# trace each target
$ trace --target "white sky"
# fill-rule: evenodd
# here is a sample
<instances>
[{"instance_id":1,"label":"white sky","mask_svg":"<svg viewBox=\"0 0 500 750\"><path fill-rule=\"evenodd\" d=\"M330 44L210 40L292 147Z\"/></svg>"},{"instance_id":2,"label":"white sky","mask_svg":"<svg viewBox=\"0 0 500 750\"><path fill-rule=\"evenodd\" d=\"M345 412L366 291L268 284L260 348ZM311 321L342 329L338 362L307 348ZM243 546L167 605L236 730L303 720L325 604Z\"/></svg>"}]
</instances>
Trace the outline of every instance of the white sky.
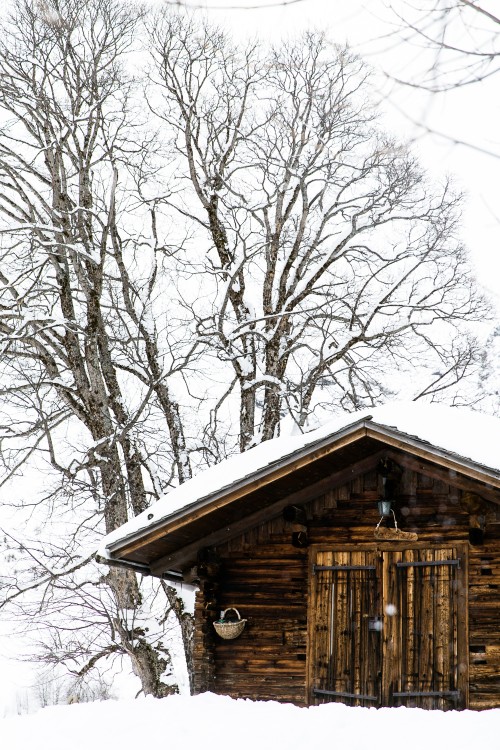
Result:
<instances>
[{"instance_id":1,"label":"white sky","mask_svg":"<svg viewBox=\"0 0 500 750\"><path fill-rule=\"evenodd\" d=\"M498 136L500 132L500 102L494 81L440 97L416 94L412 89L394 91L382 78L386 126L405 139L415 139L415 147L425 165L438 178L450 172L456 175L458 185L469 194L464 215L464 239L471 252L479 281L495 296L500 311L500 210L497 205L500 158L493 158L474 150L455 145L447 139L433 135L424 135L411 121L426 122L438 131L475 144L484 149L500 151ZM333 39L339 42L348 40L352 47L364 55L373 67L401 75L413 71L420 55L386 36L392 29L386 24L390 15L385 0L304 0L285 6L245 9L233 7L238 5L265 6L277 0L194 0L191 4L205 9L211 20L227 25L237 37L258 36L277 41L283 36L294 35L307 28L328 29ZM27 666L1 660L7 654L9 639L3 638L0 649L0 711L7 704L15 709L17 691L21 696L30 679ZM10 750L22 745L7 744ZM76 746L68 741L63 747ZM34 744L35 750L46 746ZM405 744L409 735L405 731Z\"/></svg>"},{"instance_id":2,"label":"white sky","mask_svg":"<svg viewBox=\"0 0 500 750\"><path fill-rule=\"evenodd\" d=\"M477 279L493 295L500 311L500 210L497 205L498 181L500 170L500 100L494 80L437 97L408 88L397 88L380 78L386 126L402 138L414 141L416 150L427 169L439 180L446 174L455 175L457 187L467 193L463 236L477 270ZM346 41L376 69L409 79L416 78L421 68L422 50L401 43L390 8L391 0L303 0L285 6L265 7L280 0L185 0L195 7L204 9L210 19L228 27L239 37L253 36L277 41L284 36L296 34L307 28L326 29L335 41L342 43ZM471 143L482 149L499 153L496 158L454 143L453 139ZM447 134L451 139L427 133L412 122L425 124L438 133ZM391 4L401 9L405 3L399 0Z\"/></svg>"}]
</instances>

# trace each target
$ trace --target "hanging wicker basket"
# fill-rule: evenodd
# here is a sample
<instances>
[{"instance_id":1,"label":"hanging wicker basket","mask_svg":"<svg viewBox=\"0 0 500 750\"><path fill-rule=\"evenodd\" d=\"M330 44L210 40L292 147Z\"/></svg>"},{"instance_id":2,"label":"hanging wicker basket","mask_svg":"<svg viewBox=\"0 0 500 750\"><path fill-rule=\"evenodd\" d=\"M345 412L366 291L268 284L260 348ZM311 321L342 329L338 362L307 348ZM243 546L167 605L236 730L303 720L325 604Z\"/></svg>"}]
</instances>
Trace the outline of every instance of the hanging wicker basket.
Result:
<instances>
[{"instance_id":1,"label":"hanging wicker basket","mask_svg":"<svg viewBox=\"0 0 500 750\"><path fill-rule=\"evenodd\" d=\"M222 638L228 640L236 638L242 633L245 627L247 620L241 618L237 608L232 607L225 610L222 614L221 618L213 623L215 629L218 635ZM226 615L231 611L236 613L238 620L226 620Z\"/></svg>"}]
</instances>

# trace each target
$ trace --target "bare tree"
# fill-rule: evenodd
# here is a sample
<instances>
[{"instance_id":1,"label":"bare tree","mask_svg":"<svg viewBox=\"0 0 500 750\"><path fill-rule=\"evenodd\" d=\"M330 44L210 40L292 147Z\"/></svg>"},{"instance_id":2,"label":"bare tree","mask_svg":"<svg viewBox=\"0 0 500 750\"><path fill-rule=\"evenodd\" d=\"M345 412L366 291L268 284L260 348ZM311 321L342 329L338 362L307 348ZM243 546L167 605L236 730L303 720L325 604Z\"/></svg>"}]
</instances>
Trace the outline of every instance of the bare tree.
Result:
<instances>
[{"instance_id":1,"label":"bare tree","mask_svg":"<svg viewBox=\"0 0 500 750\"><path fill-rule=\"evenodd\" d=\"M431 187L409 151L378 131L369 99L369 76L362 62L348 50L329 45L323 35L314 33L262 55L254 44L241 51L232 45L222 31L173 15L153 23L150 107L164 122L178 161L179 188L164 201L199 229L210 245L202 254L192 252L187 262L203 264L202 274L213 281L213 304L195 307L199 333L218 360L231 364L231 387L239 388L239 450L277 435L283 414L289 413L302 428L317 405L328 401L332 409L355 409L375 402L394 384L386 372L419 362L421 372L429 366L429 379L421 381L410 395L435 397L460 382L477 361L478 348L463 326L482 315L482 305L475 295L456 228L460 201L447 183L440 190ZM158 86L163 90L163 105L158 104Z\"/></svg>"},{"instance_id":2,"label":"bare tree","mask_svg":"<svg viewBox=\"0 0 500 750\"><path fill-rule=\"evenodd\" d=\"M264 52L255 43L241 51L220 31L177 15L144 16L144 11L117 0L23 0L3 26L0 47L0 323L2 412L0 442L5 484L29 464L51 473L41 494L32 491L13 507L25 531L5 533L1 546L10 562L2 574L2 605L53 629L41 655L46 664L64 662L78 681L113 655L129 655L146 693L168 694L169 657L161 633L173 621L180 625L189 667L191 624L176 589L164 582L156 589L135 575L115 569L102 575L84 548L147 506L166 489L191 477L195 451L208 463L279 434L283 419L291 417L302 430L316 413L357 409L401 388L401 372L413 373L405 395L460 400L467 377L480 363L479 351L467 325L484 314L483 302L476 296L456 230L461 201L448 184L433 189L408 149L379 131L370 101L368 70L348 49L333 47L318 33ZM147 74L141 67L147 50L151 52Z\"/></svg>"},{"instance_id":3,"label":"bare tree","mask_svg":"<svg viewBox=\"0 0 500 750\"><path fill-rule=\"evenodd\" d=\"M158 263L154 235L133 231L128 215L134 200L132 187L148 173L147 151L137 126L139 121L133 107L135 80L126 72L124 58L131 49L141 10L114 0L22 0L4 26L0 48L0 104L2 120L0 135L0 215L2 219L2 265L0 271L0 327L4 391L8 406L1 437L8 476L40 446L63 479L63 494L71 489L88 502L86 528L95 525L92 516L103 517L107 533L144 509L158 493L152 480L147 488L144 476L153 477L140 428L146 414L156 411L166 423L172 464L180 483L190 476L190 467L178 404L171 396L168 379L190 355L161 354L153 304ZM111 569L105 579L115 598L114 616L107 607L103 616L118 648L130 655L145 692L160 695L172 689L160 680L166 664L164 656L126 622L122 613L140 606L141 596L135 574ZM71 451L62 447L57 436L67 422L79 446ZM56 554L59 572L48 580L52 587L62 571L73 568L62 551ZM177 595L170 588L167 592L174 604Z\"/></svg>"},{"instance_id":4,"label":"bare tree","mask_svg":"<svg viewBox=\"0 0 500 750\"><path fill-rule=\"evenodd\" d=\"M418 50L418 57L412 66L413 74L404 76L391 70L387 73L402 87L418 90L429 95L422 102L420 112L404 113L413 123L416 135L435 134L446 143L462 147L486 157L500 158L500 151L495 132L495 110L490 106L495 96L495 78L500 70L500 17L493 5L467 0L454 0L450 3L439 0L425 0L425 2L407 2L391 6L397 21L397 36L406 43L407 49ZM498 320L484 348L480 382L476 390L485 395L484 407L498 413L499 402L495 376L496 341L498 336ZM472 93L471 88L476 91L474 112L456 122L441 126L430 116L435 98L443 105L454 96L461 96L464 104ZM475 191L482 193L482 201L488 209L488 214L498 222L499 217L496 208L496 198L487 194L482 170L479 174L480 182ZM476 220L481 225L485 217L478 216ZM490 165L494 171L496 167L494 160ZM493 284L490 289L495 295L495 288ZM480 244L486 244L483 236Z\"/></svg>"},{"instance_id":5,"label":"bare tree","mask_svg":"<svg viewBox=\"0 0 500 750\"><path fill-rule=\"evenodd\" d=\"M402 5L392 6L394 12L406 30L406 40L431 53L431 58L426 54L425 59L429 61L428 69L418 81L405 81L406 84L434 92L441 92L463 86L476 84L498 73L500 69L500 47L498 36L500 17L481 3L468 0L453 0L449 3L442 0L426 0L418 3L406 2Z\"/></svg>"},{"instance_id":6,"label":"bare tree","mask_svg":"<svg viewBox=\"0 0 500 750\"><path fill-rule=\"evenodd\" d=\"M386 76L395 83L397 92L400 87L416 90L420 93L420 111L399 106L395 96L392 103L414 126L416 137L429 134L436 135L446 143L467 148L487 156L500 157L494 137L485 137L485 124L491 124L491 111L487 109L495 90L487 87L500 70L499 15L482 3L459 0L448 2L441 0L424 0L420 2L407 1L390 5L395 30L387 37L393 40L393 51L398 50L398 60L403 49L410 65L396 67L393 61L385 64ZM433 111L432 101L438 97L443 105L453 94L457 95L479 86L486 87L483 98L484 112L479 97L476 101L480 109L475 112L473 131L468 135L462 131L469 118L462 118L459 123L440 126L431 115Z\"/></svg>"}]
</instances>

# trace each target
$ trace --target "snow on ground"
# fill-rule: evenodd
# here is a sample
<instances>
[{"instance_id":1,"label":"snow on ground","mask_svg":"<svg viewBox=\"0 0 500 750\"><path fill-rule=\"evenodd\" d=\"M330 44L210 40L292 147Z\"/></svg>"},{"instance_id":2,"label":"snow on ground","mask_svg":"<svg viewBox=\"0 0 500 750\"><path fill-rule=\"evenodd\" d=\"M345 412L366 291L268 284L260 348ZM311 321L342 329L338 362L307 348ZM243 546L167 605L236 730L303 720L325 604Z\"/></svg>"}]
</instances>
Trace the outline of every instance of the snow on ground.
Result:
<instances>
[{"instance_id":1,"label":"snow on ground","mask_svg":"<svg viewBox=\"0 0 500 750\"><path fill-rule=\"evenodd\" d=\"M112 747L196 750L200 748L234 748L238 750L304 750L320 748L331 750L440 750L447 746L457 750L476 748L496 750L500 747L500 709L478 712L444 712L401 708L394 709L350 708L340 704L330 704L305 709L286 704L237 700L211 694L195 696L173 696L159 701L151 698L132 701L112 701L48 707L35 714L0 719L0 746L6 750L99 750Z\"/></svg>"}]
</instances>

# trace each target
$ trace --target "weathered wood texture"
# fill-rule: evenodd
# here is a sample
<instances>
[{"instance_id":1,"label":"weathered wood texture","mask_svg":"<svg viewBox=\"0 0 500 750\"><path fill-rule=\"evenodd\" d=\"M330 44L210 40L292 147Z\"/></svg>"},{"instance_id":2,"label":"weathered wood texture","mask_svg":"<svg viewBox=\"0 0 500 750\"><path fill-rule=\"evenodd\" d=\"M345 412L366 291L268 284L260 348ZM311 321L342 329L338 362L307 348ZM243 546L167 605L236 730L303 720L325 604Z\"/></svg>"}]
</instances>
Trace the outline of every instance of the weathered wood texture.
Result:
<instances>
[{"instance_id":1,"label":"weathered wood texture","mask_svg":"<svg viewBox=\"0 0 500 750\"><path fill-rule=\"evenodd\" d=\"M316 637L308 628L308 602L312 594L311 549L404 549L404 543L374 543L373 530L379 519L376 502L381 495L381 478L372 470L314 499L306 505L309 549L298 549L291 545L292 526L279 518L272 519L214 549L221 565L213 581L204 581L196 604L195 669L195 691L209 690L238 697L291 701L302 706L310 701L311 664L307 664L309 640ZM405 467L397 496L398 521L403 529L418 533L418 547L425 559L425 549L449 548L455 545L468 551L468 590L460 592L457 614L452 615L450 632L436 624L435 651L444 671L450 671L443 645L448 637L462 633L461 662L457 667L462 681L469 675L468 707L476 709L500 706L500 526L494 506L485 501L485 542L477 547L469 544L470 517L463 499L464 490L433 477ZM224 641L214 634L211 624L221 610L235 606L248 622L243 634L235 640ZM450 593L458 584L443 574L432 580L432 587L445 602L443 611L454 604ZM429 582L414 605L415 573L411 571L406 583L410 605L416 612L426 608L431 591ZM416 669L414 637L409 626L402 654L409 672ZM370 596L359 586L353 596ZM461 627L457 626L456 617L461 618ZM354 668L371 669L366 665ZM290 496L295 491L291 483Z\"/></svg>"},{"instance_id":2,"label":"weathered wood texture","mask_svg":"<svg viewBox=\"0 0 500 750\"><path fill-rule=\"evenodd\" d=\"M214 581L206 578L200 582L199 588L196 594L194 614L196 628L193 649L194 678L193 683L193 689L196 694L208 691L215 692L215 672L214 645L215 635L212 623L217 617L217 603L216 596L219 585Z\"/></svg>"},{"instance_id":3,"label":"weathered wood texture","mask_svg":"<svg viewBox=\"0 0 500 750\"><path fill-rule=\"evenodd\" d=\"M459 616L466 571L466 550L464 545L429 548L421 545L410 549L312 550L315 565L309 610L309 693L311 702L338 700L351 705L392 706L402 705L446 710L465 707L467 703L467 685L460 665L468 659L465 633L466 619Z\"/></svg>"},{"instance_id":4,"label":"weathered wood texture","mask_svg":"<svg viewBox=\"0 0 500 750\"><path fill-rule=\"evenodd\" d=\"M485 544L477 547L472 547L469 556L469 641L470 657L469 674L470 696L470 707L478 709L500 707L500 526L491 524L486 526Z\"/></svg>"},{"instance_id":5,"label":"weathered wood texture","mask_svg":"<svg viewBox=\"0 0 500 750\"><path fill-rule=\"evenodd\" d=\"M309 612L309 702L326 702L332 699L331 692L336 692L339 700L354 705L379 705L381 697L380 677L381 673L382 621L377 576L380 560L376 550L344 551L317 550L313 554L315 569L312 582Z\"/></svg>"},{"instance_id":6,"label":"weathered wood texture","mask_svg":"<svg viewBox=\"0 0 500 750\"><path fill-rule=\"evenodd\" d=\"M221 590L219 600L221 609L234 605L249 622L240 638L228 641L217 638L215 643L216 691L234 696L289 701L301 704L305 702L306 635L307 619L307 552L292 548L284 531L284 524L279 519L232 543L222 556Z\"/></svg>"}]
</instances>

